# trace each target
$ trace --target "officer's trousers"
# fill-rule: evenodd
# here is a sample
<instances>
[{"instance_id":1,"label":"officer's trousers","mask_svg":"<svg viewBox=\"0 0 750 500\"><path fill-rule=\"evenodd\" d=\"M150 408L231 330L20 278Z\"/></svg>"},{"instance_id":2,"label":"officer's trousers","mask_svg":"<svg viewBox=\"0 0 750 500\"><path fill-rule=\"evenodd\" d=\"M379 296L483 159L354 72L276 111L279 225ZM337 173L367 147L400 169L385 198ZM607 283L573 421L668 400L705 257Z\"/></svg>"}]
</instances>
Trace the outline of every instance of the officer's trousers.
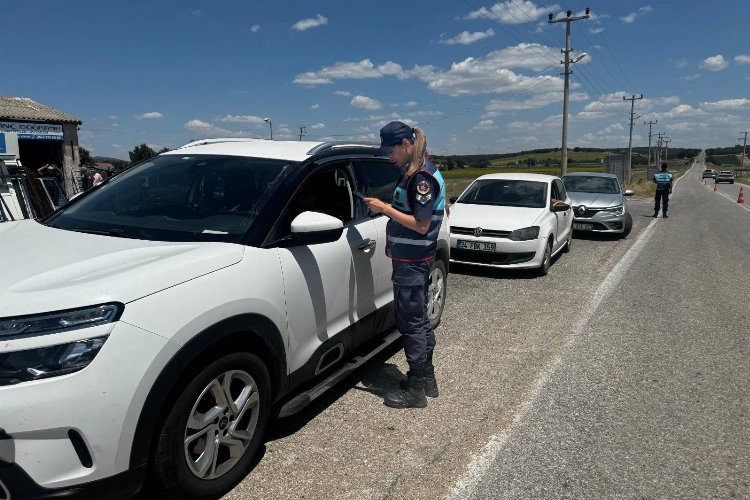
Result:
<instances>
[{"instance_id":1,"label":"officer's trousers","mask_svg":"<svg viewBox=\"0 0 750 500\"><path fill-rule=\"evenodd\" d=\"M427 308L428 300L429 274L433 260L418 262L402 262L394 260L392 278L394 290L394 308L396 327L403 336L403 344L406 358L411 370L417 372L421 371L432 358L432 353L436 344L435 336L429 320Z\"/></svg>"},{"instance_id":2,"label":"officer's trousers","mask_svg":"<svg viewBox=\"0 0 750 500\"><path fill-rule=\"evenodd\" d=\"M656 189L655 200L654 212L658 213L660 209L660 202L663 206L663 213L666 214L668 210L669 200L669 190L662 190Z\"/></svg>"}]
</instances>

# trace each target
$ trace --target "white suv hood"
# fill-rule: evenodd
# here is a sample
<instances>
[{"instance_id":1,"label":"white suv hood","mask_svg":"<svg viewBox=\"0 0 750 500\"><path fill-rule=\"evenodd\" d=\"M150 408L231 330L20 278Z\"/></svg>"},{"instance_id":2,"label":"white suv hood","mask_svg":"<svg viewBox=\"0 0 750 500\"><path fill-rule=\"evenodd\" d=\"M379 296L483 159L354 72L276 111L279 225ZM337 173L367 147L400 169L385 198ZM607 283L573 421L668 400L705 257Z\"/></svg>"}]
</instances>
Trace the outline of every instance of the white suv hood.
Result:
<instances>
[{"instance_id":1,"label":"white suv hood","mask_svg":"<svg viewBox=\"0 0 750 500\"><path fill-rule=\"evenodd\" d=\"M50 228L31 220L0 223L0 317L40 313L116 301L126 303L238 262L243 258L243 246L224 243L180 243L158 242L103 236Z\"/></svg>"},{"instance_id":2,"label":"white suv hood","mask_svg":"<svg viewBox=\"0 0 750 500\"><path fill-rule=\"evenodd\" d=\"M530 208L461 203L451 205L449 221L450 226L471 228L480 227L484 229L510 231L527 227L533 226L545 212L547 208Z\"/></svg>"}]
</instances>

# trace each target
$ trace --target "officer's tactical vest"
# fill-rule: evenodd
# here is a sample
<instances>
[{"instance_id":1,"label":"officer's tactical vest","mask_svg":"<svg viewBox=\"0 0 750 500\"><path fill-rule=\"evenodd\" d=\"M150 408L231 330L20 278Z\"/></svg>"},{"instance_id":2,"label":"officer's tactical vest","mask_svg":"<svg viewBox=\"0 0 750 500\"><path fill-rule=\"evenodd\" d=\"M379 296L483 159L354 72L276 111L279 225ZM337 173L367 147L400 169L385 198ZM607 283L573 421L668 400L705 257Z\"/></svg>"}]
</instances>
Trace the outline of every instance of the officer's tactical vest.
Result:
<instances>
[{"instance_id":1,"label":"officer's tactical vest","mask_svg":"<svg viewBox=\"0 0 750 500\"><path fill-rule=\"evenodd\" d=\"M444 216L445 202L445 186L443 178L433 163L426 161L421 170L409 177L402 175L394 191L393 198L391 205L397 210L406 214L413 215L413 211L408 198L409 187L418 172L426 173L437 181L432 186L432 196L436 197L434 204L428 233L424 235L410 229L393 220L388 220L387 229L386 255L395 261L416 262L432 259L435 255L440 227ZM439 191L434 193L436 183L439 187Z\"/></svg>"},{"instance_id":2,"label":"officer's tactical vest","mask_svg":"<svg viewBox=\"0 0 750 500\"><path fill-rule=\"evenodd\" d=\"M657 185L657 190L662 191L668 190L673 179L672 173L668 172L658 172L654 175L654 179Z\"/></svg>"}]
</instances>

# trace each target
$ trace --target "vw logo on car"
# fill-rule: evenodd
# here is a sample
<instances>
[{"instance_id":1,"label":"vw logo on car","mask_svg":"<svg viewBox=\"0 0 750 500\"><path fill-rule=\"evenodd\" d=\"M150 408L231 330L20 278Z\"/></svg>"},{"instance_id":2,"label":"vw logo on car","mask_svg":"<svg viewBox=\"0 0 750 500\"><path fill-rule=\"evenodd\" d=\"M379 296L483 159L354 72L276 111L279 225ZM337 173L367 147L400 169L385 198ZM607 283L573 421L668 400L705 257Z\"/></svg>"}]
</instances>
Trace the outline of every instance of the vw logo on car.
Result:
<instances>
[{"instance_id":1,"label":"vw logo on car","mask_svg":"<svg viewBox=\"0 0 750 500\"><path fill-rule=\"evenodd\" d=\"M483 229L480 227L476 227L473 233L475 237L481 237L483 233Z\"/></svg>"}]
</instances>

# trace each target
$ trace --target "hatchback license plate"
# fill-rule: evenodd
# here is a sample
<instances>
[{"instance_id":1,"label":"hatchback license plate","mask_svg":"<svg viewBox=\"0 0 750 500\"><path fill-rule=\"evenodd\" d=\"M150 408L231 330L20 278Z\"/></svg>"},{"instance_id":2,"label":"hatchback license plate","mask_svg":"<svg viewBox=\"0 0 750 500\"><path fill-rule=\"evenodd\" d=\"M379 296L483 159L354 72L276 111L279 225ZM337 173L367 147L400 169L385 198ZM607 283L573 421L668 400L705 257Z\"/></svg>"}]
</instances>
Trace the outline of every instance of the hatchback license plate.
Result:
<instances>
[{"instance_id":1,"label":"hatchback license plate","mask_svg":"<svg viewBox=\"0 0 750 500\"><path fill-rule=\"evenodd\" d=\"M462 249L476 250L480 251L489 252L495 252L496 247L495 243L458 240L457 243L457 248Z\"/></svg>"},{"instance_id":2,"label":"hatchback license plate","mask_svg":"<svg viewBox=\"0 0 750 500\"><path fill-rule=\"evenodd\" d=\"M576 230L592 230L594 225L590 224L578 223L574 223L573 225L573 229Z\"/></svg>"}]
</instances>

